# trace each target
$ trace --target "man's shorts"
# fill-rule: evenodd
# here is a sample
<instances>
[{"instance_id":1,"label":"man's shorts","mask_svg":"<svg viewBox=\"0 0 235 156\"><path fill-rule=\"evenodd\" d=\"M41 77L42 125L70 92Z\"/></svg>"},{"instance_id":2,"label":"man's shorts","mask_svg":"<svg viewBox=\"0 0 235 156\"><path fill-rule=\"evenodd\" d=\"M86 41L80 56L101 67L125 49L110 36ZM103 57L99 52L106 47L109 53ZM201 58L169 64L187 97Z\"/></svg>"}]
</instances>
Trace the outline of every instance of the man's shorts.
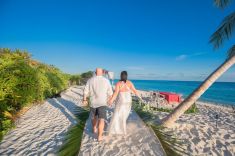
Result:
<instances>
[{"instance_id":1,"label":"man's shorts","mask_svg":"<svg viewBox=\"0 0 235 156\"><path fill-rule=\"evenodd\" d=\"M102 106L100 107L94 108L90 107L91 118L93 119L95 116L98 116L99 119L106 119L106 114L107 106Z\"/></svg>"}]
</instances>

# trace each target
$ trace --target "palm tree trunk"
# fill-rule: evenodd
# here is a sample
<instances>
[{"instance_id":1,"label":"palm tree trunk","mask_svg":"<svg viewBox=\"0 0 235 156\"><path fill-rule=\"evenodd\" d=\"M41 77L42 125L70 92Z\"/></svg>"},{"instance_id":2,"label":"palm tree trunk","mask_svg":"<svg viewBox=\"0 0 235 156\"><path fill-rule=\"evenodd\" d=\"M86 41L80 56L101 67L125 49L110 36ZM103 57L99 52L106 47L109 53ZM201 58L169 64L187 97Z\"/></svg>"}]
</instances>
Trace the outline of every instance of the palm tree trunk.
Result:
<instances>
[{"instance_id":1,"label":"palm tree trunk","mask_svg":"<svg viewBox=\"0 0 235 156\"><path fill-rule=\"evenodd\" d=\"M171 127L176 120L186 111L197 101L200 97L215 81L226 71L233 65L235 64L235 56L229 58L212 73L200 86L196 89L179 105L174 109L172 113L170 113L167 117L162 120L162 124L160 124L164 127Z\"/></svg>"}]
</instances>

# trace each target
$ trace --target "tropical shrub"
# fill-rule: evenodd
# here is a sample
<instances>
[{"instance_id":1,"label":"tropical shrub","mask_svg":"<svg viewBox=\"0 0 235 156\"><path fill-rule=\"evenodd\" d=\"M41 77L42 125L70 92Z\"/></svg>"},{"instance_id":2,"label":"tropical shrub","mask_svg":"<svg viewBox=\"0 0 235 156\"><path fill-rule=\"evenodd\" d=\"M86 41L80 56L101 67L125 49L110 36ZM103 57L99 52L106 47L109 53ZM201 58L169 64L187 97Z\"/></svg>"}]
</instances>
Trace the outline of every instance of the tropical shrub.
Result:
<instances>
[{"instance_id":1,"label":"tropical shrub","mask_svg":"<svg viewBox=\"0 0 235 156\"><path fill-rule=\"evenodd\" d=\"M85 85L88 79L92 77L93 76L93 72L91 71L87 71L89 72L85 72L79 75L80 74L72 75L68 76L71 77L69 79L70 85Z\"/></svg>"},{"instance_id":2,"label":"tropical shrub","mask_svg":"<svg viewBox=\"0 0 235 156\"><path fill-rule=\"evenodd\" d=\"M29 53L18 50L13 51L9 49L0 49L0 121L0 139L4 133L6 133L9 128L12 127L14 116L21 108L27 105L37 101L41 101L58 93L67 88L69 80L69 76L60 71L59 69L53 66L44 64L41 63L32 59Z\"/></svg>"},{"instance_id":3,"label":"tropical shrub","mask_svg":"<svg viewBox=\"0 0 235 156\"><path fill-rule=\"evenodd\" d=\"M82 78L81 75L71 75L69 81L70 79L70 85L81 85Z\"/></svg>"},{"instance_id":4,"label":"tropical shrub","mask_svg":"<svg viewBox=\"0 0 235 156\"><path fill-rule=\"evenodd\" d=\"M89 72L82 73L81 76L81 84L84 85L87 81L87 80L93 76L93 72L91 71L87 71Z\"/></svg>"}]
</instances>

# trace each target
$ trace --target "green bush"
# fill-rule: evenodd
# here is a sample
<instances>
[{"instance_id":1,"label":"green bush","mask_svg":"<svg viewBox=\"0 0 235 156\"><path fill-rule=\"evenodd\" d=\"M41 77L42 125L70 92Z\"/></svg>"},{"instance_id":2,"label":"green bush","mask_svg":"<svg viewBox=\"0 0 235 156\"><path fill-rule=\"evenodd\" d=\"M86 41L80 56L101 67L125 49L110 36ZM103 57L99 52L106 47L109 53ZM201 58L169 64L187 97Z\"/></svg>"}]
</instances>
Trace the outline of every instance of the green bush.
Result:
<instances>
[{"instance_id":1,"label":"green bush","mask_svg":"<svg viewBox=\"0 0 235 156\"><path fill-rule=\"evenodd\" d=\"M82 78L81 75L71 75L69 81L70 79L70 85L81 85Z\"/></svg>"},{"instance_id":2,"label":"green bush","mask_svg":"<svg viewBox=\"0 0 235 156\"><path fill-rule=\"evenodd\" d=\"M81 83L82 85L86 84L87 80L93 76L93 72L91 71L87 71L89 72L82 73L81 76Z\"/></svg>"},{"instance_id":3,"label":"green bush","mask_svg":"<svg viewBox=\"0 0 235 156\"><path fill-rule=\"evenodd\" d=\"M49 65L43 64L32 59L29 53L20 51L20 50L0 49L0 120L0 138L11 126L12 128L13 118L9 118L9 116L13 115L19 111L23 107L27 105L37 101L41 101L58 93L67 88L68 84L69 76L53 66ZM8 114L7 116L4 114Z\"/></svg>"},{"instance_id":4,"label":"green bush","mask_svg":"<svg viewBox=\"0 0 235 156\"><path fill-rule=\"evenodd\" d=\"M93 76L93 72L91 71L87 71L89 72L82 73L80 76L79 74L75 75L70 75L69 78L70 85L85 85L88 79L92 77Z\"/></svg>"},{"instance_id":5,"label":"green bush","mask_svg":"<svg viewBox=\"0 0 235 156\"><path fill-rule=\"evenodd\" d=\"M86 82L93 74L91 71L84 73L80 75L69 75L62 72L57 68L51 65L44 64L32 59L29 53L24 51L16 50L13 51L9 49L0 48L0 140L3 135L11 128L13 124L14 116L21 108L27 105L31 104L35 102L42 101L47 98L59 93L67 88L69 84L78 85L85 84Z\"/></svg>"}]
</instances>

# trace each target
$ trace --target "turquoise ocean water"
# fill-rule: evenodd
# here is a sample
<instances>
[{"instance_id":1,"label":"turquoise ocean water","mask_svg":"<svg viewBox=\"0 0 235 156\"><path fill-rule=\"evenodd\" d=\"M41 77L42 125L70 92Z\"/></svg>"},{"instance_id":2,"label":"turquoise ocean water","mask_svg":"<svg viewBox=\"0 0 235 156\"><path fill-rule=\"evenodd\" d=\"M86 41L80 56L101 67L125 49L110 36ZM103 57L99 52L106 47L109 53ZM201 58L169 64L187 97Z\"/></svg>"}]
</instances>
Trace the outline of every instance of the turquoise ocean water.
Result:
<instances>
[{"instance_id":1,"label":"turquoise ocean water","mask_svg":"<svg viewBox=\"0 0 235 156\"><path fill-rule=\"evenodd\" d=\"M150 90L159 91L174 92L180 94L182 94L184 98L185 97L189 95L197 87L201 84L201 82L195 81L174 81L154 80L132 80L137 89L149 91ZM235 106L235 83L233 82L215 82L201 97L199 100L204 101L222 104ZM117 82L117 80L114 81Z\"/></svg>"}]
</instances>

